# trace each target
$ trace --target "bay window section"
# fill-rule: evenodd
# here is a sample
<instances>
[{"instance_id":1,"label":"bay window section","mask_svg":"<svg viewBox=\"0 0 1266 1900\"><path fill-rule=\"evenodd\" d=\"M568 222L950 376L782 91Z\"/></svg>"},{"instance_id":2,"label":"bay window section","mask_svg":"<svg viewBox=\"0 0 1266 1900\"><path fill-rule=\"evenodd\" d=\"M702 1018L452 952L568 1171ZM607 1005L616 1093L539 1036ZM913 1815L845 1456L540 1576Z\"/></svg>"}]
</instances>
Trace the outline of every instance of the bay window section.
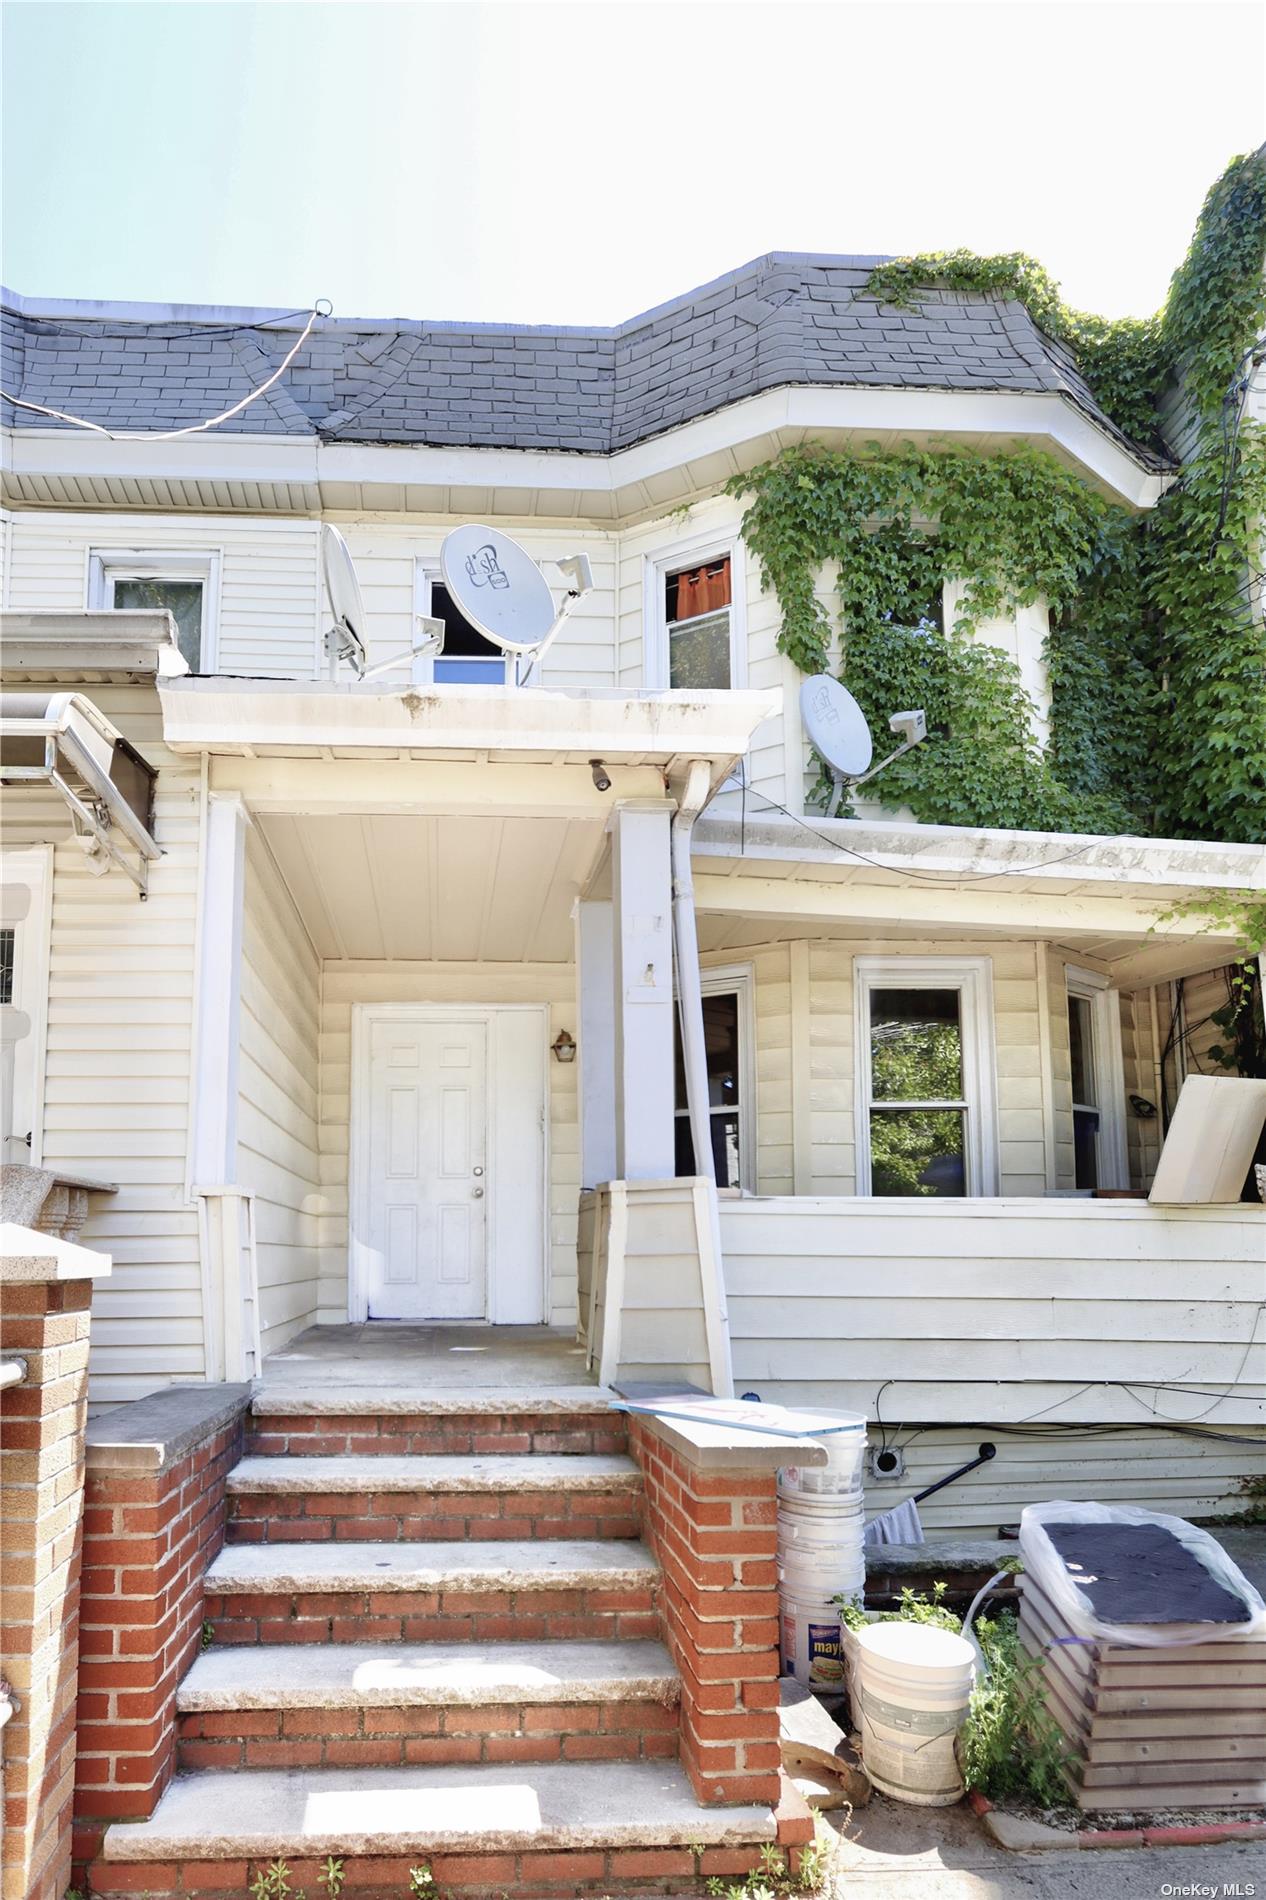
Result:
<instances>
[{"instance_id":1,"label":"bay window section","mask_svg":"<svg viewBox=\"0 0 1266 1900\"><path fill-rule=\"evenodd\" d=\"M750 1074L749 985L747 979L704 978L703 1016L712 1147L717 1188L737 1190L752 1185L751 1142L754 1129ZM675 1166L678 1177L697 1174L688 1109L679 1019L675 1023Z\"/></svg>"},{"instance_id":2,"label":"bay window section","mask_svg":"<svg viewBox=\"0 0 1266 1900\"><path fill-rule=\"evenodd\" d=\"M888 1197L959 1197L997 1192L997 1170L990 984L987 959L896 958L855 960L858 1002L857 1176L859 1193Z\"/></svg>"}]
</instances>

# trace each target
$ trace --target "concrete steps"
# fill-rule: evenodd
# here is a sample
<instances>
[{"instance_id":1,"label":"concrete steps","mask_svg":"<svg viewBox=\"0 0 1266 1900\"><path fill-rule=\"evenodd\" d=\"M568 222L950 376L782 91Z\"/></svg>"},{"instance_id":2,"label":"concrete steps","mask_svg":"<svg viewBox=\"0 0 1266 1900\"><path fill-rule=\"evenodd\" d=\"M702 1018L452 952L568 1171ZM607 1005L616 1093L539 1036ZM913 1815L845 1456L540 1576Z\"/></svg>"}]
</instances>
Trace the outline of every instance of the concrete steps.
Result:
<instances>
[{"instance_id":1,"label":"concrete steps","mask_svg":"<svg viewBox=\"0 0 1266 1900\"><path fill-rule=\"evenodd\" d=\"M213 1641L228 1644L654 1639L659 1635L656 1602L659 1573L655 1561L641 1544L614 1540L541 1540L534 1541L251 1544L226 1546L207 1571L205 1615Z\"/></svg>"},{"instance_id":2,"label":"concrete steps","mask_svg":"<svg viewBox=\"0 0 1266 1900\"><path fill-rule=\"evenodd\" d=\"M676 1756L680 1681L665 1649L655 1641L586 1643L432 1644L288 1646L210 1650L199 1657L178 1691L178 1763L183 1768L365 1767L447 1763L664 1759Z\"/></svg>"},{"instance_id":3,"label":"concrete steps","mask_svg":"<svg viewBox=\"0 0 1266 1900\"><path fill-rule=\"evenodd\" d=\"M757 1863L761 1845L776 1838L775 1816L765 1807L700 1808L678 1764L668 1761L490 1766L192 1774L173 1781L150 1821L111 1826L93 1876L96 1894L245 1895L253 1866L284 1856L293 1885L317 1893L319 1865L327 1854L354 1861L356 1900L394 1900L409 1892L409 1868L424 1864L443 1893L663 1893L699 1878L741 1874Z\"/></svg>"},{"instance_id":4,"label":"concrete steps","mask_svg":"<svg viewBox=\"0 0 1266 1900\"><path fill-rule=\"evenodd\" d=\"M638 1536L641 1475L628 1456L517 1452L508 1454L255 1455L242 1460L228 1477L230 1543L342 1540L629 1538Z\"/></svg>"}]
</instances>

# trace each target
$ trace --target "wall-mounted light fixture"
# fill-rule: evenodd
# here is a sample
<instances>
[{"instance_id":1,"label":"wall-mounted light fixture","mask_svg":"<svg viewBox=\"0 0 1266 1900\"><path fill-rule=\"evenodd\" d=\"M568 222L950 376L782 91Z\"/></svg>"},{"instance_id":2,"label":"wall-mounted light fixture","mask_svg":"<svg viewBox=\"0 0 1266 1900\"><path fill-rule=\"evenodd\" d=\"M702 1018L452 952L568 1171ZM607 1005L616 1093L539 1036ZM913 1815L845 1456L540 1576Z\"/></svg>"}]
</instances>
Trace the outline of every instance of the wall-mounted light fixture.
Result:
<instances>
[{"instance_id":1,"label":"wall-mounted light fixture","mask_svg":"<svg viewBox=\"0 0 1266 1900\"><path fill-rule=\"evenodd\" d=\"M556 1060L563 1064L569 1064L575 1061L577 1046L575 1041L566 1029L559 1032L551 1047Z\"/></svg>"}]
</instances>

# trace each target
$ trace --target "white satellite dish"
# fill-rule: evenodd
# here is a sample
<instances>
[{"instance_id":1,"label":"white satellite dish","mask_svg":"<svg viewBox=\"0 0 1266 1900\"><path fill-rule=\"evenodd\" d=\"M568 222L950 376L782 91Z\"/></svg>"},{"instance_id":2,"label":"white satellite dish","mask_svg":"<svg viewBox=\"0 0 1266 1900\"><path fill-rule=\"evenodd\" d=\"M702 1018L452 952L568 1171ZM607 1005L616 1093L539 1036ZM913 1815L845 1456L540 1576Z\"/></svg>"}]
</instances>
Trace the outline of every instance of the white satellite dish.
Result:
<instances>
[{"instance_id":1,"label":"white satellite dish","mask_svg":"<svg viewBox=\"0 0 1266 1900\"><path fill-rule=\"evenodd\" d=\"M349 659L359 674L364 669L364 612L362 596L350 551L340 531L329 522L322 525L322 559L326 591L334 626L326 642L333 669L341 657Z\"/></svg>"},{"instance_id":2,"label":"white satellite dish","mask_svg":"<svg viewBox=\"0 0 1266 1900\"><path fill-rule=\"evenodd\" d=\"M355 567L345 539L335 525L325 522L322 526L322 561L327 597L334 624L325 638L330 680L335 680L340 662L348 660L359 681L365 681L414 661L423 654L442 652L444 630L443 621L418 615L413 648L396 654L370 668L366 666L364 606Z\"/></svg>"},{"instance_id":3,"label":"white satellite dish","mask_svg":"<svg viewBox=\"0 0 1266 1900\"><path fill-rule=\"evenodd\" d=\"M847 780L858 780L868 772L873 758L873 742L866 719L856 700L839 681L826 673L807 678L801 686L800 699L802 723L813 746L827 764Z\"/></svg>"},{"instance_id":4,"label":"white satellite dish","mask_svg":"<svg viewBox=\"0 0 1266 1900\"><path fill-rule=\"evenodd\" d=\"M472 627L519 661L519 682L523 684L578 602L593 588L589 557L577 554L555 562L569 583L562 607L556 608L549 584L529 552L501 530L478 524L468 524L449 532L442 545L440 559L444 584L452 600Z\"/></svg>"},{"instance_id":5,"label":"white satellite dish","mask_svg":"<svg viewBox=\"0 0 1266 1900\"><path fill-rule=\"evenodd\" d=\"M902 743L873 766L874 742L861 707L844 686L830 675L821 674L805 679L800 690L801 722L811 743L825 763L836 785L828 816L834 816L845 788L863 785L926 737L926 719L923 709L904 711L890 716L889 729L902 737Z\"/></svg>"}]
</instances>

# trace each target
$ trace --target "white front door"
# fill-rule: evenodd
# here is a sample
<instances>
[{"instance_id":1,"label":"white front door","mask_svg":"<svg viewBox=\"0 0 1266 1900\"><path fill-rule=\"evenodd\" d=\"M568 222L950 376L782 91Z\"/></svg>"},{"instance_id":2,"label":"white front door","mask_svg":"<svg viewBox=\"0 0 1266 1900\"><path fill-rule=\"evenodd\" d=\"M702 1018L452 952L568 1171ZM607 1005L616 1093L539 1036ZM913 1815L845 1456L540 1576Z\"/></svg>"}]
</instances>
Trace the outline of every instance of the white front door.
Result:
<instances>
[{"instance_id":1,"label":"white front door","mask_svg":"<svg viewBox=\"0 0 1266 1900\"><path fill-rule=\"evenodd\" d=\"M485 1020L456 1017L450 1020L373 1020L369 1026L369 1122L365 1286L369 1319L480 1319L486 1316L487 1282L488 1025Z\"/></svg>"}]
</instances>

